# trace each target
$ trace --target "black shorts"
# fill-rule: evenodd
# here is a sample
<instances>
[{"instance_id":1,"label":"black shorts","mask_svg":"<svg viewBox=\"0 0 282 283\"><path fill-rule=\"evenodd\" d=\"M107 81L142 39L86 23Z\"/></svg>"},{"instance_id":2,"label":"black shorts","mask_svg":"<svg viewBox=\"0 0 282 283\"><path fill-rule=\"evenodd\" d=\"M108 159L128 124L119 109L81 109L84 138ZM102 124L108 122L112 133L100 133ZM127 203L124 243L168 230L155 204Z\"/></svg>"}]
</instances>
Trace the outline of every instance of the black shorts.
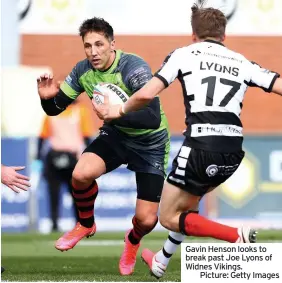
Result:
<instances>
[{"instance_id":1,"label":"black shorts","mask_svg":"<svg viewBox=\"0 0 282 283\"><path fill-rule=\"evenodd\" d=\"M200 149L195 149L188 147L186 139L173 162L172 169L167 178L167 182L172 184L196 196L203 196L212 188L214 188L225 182L238 168L244 156L244 151L229 153L212 152Z\"/></svg>"},{"instance_id":2,"label":"black shorts","mask_svg":"<svg viewBox=\"0 0 282 283\"><path fill-rule=\"evenodd\" d=\"M127 164L127 168L135 172L136 172L137 194L137 198L140 199L153 202L159 202L165 178L163 171L148 162L148 156L143 159L141 154L139 154L122 144L118 135L116 136L114 132L101 130L99 135L83 152L91 152L96 154L104 160L106 167L106 173L110 172L117 168L123 164ZM149 155L154 163L155 156L150 156Z\"/></svg>"}]
</instances>

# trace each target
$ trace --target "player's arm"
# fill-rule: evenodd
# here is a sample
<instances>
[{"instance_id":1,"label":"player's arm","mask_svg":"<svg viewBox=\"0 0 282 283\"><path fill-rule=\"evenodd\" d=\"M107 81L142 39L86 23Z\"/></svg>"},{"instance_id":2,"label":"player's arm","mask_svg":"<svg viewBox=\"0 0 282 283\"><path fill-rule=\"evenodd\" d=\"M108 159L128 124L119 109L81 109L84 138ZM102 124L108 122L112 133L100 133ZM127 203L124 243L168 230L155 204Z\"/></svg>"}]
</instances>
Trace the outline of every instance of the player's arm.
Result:
<instances>
[{"instance_id":1,"label":"player's arm","mask_svg":"<svg viewBox=\"0 0 282 283\"><path fill-rule=\"evenodd\" d=\"M282 95L282 80L281 78L277 78L274 83L273 85L272 92L276 93L277 94Z\"/></svg>"},{"instance_id":2,"label":"player's arm","mask_svg":"<svg viewBox=\"0 0 282 283\"><path fill-rule=\"evenodd\" d=\"M156 97L156 98L149 102L149 104L144 107L142 105L142 109L136 110L138 111L131 112L118 119L114 120L113 121L114 124L120 126L133 128L138 129L158 129L160 125L161 121L160 105L160 101L158 97Z\"/></svg>"},{"instance_id":3,"label":"player's arm","mask_svg":"<svg viewBox=\"0 0 282 283\"><path fill-rule=\"evenodd\" d=\"M29 182L29 177L16 172L22 170L26 167L24 166L6 166L1 164L1 183L2 183L7 186L15 192L18 193L20 192L19 189L25 191L31 186Z\"/></svg>"},{"instance_id":4,"label":"player's arm","mask_svg":"<svg viewBox=\"0 0 282 283\"><path fill-rule=\"evenodd\" d=\"M177 57L178 55L176 51L169 54L165 59L160 70L156 72L153 78L148 82L127 101L122 107L120 114L123 115L129 112L137 110L146 105L156 96L163 90L167 87L174 81L178 74L179 66L178 68Z\"/></svg>"},{"instance_id":5,"label":"player's arm","mask_svg":"<svg viewBox=\"0 0 282 283\"><path fill-rule=\"evenodd\" d=\"M48 76L40 77L38 81L38 92L41 99L41 104L43 109L47 115L51 116L55 116L59 114L65 110L67 106L71 104L84 90L79 82L79 78L77 70L77 64L73 69L71 73L70 73L62 84L56 83L53 80L53 76Z\"/></svg>"},{"instance_id":6,"label":"player's arm","mask_svg":"<svg viewBox=\"0 0 282 283\"><path fill-rule=\"evenodd\" d=\"M246 81L246 84L251 87L258 87L269 93L272 92L282 95L282 81L279 77L281 75L277 73L263 68L257 64L253 62L247 62L247 66L250 76L250 77L249 81Z\"/></svg>"},{"instance_id":7,"label":"player's arm","mask_svg":"<svg viewBox=\"0 0 282 283\"><path fill-rule=\"evenodd\" d=\"M123 117L112 122L116 125L127 127L132 127L136 129L155 129L159 128L161 121L160 105L160 101L158 97L149 102L145 107L142 105L143 107L137 111L129 113ZM128 89L135 93L145 85L152 77L151 69L147 63L142 59L136 56L130 55L126 64L121 71L124 83L125 83ZM135 94L131 95L135 97Z\"/></svg>"},{"instance_id":8,"label":"player's arm","mask_svg":"<svg viewBox=\"0 0 282 283\"><path fill-rule=\"evenodd\" d=\"M131 112L136 111L149 104L152 99L160 93L164 89L170 85L175 79L178 75L179 71L179 62L182 58L181 59L181 54L177 50L167 56L160 70L156 73L154 77L147 82L144 86L131 96L125 104L121 105L109 105L108 100L107 103L98 105L94 103L95 110L98 114L101 119L108 121L119 118L126 115Z\"/></svg>"},{"instance_id":9,"label":"player's arm","mask_svg":"<svg viewBox=\"0 0 282 283\"><path fill-rule=\"evenodd\" d=\"M165 89L165 85L162 80L156 77L153 77L145 86L138 91L132 96L130 98L123 106L122 109L122 114L125 115L129 115L130 112L135 111L149 104L152 99L156 96L164 89Z\"/></svg>"},{"instance_id":10,"label":"player's arm","mask_svg":"<svg viewBox=\"0 0 282 283\"><path fill-rule=\"evenodd\" d=\"M41 105L43 109L48 116L55 116L59 114L64 111L67 107L68 105L72 103L73 99L70 99L60 88L55 96L55 97L48 99L41 99Z\"/></svg>"}]
</instances>

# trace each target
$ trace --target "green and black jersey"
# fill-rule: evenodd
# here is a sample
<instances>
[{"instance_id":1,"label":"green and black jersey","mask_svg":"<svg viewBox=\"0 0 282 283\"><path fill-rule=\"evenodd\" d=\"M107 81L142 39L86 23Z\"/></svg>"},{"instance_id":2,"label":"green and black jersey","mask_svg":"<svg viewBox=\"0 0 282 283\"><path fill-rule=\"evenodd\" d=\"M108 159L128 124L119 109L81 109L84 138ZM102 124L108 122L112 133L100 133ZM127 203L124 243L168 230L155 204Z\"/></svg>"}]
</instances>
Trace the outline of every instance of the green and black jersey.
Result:
<instances>
[{"instance_id":1,"label":"green and black jersey","mask_svg":"<svg viewBox=\"0 0 282 283\"><path fill-rule=\"evenodd\" d=\"M126 92L130 96L144 86L152 77L152 73L148 64L141 58L137 55L126 53L120 50L116 50L116 56L112 65L106 71L101 71L94 69L91 63L87 59L79 61L61 85L60 90L57 96L49 101L42 101L42 107L48 115L56 115L63 111L71 102L84 92L92 99L95 86L101 82L112 83L118 86ZM167 119L161 106L159 97L155 97L146 107L137 111L129 113L124 116L109 123L105 123L103 127L111 128L111 131L117 132L122 138L122 143L133 150L144 156L148 154L160 155L164 155L164 169L166 168L168 157L170 141L170 137Z\"/></svg>"},{"instance_id":2,"label":"green and black jersey","mask_svg":"<svg viewBox=\"0 0 282 283\"><path fill-rule=\"evenodd\" d=\"M86 59L82 61L78 62L61 86L61 90L69 97L73 99L77 98L84 90L92 100L94 87L101 82L113 83L118 86L126 92L130 96L145 85L152 77L151 69L147 63L141 58L133 54L124 53L120 50L117 50L115 60L109 69L103 72L98 70L93 69L91 63ZM129 135L139 135L153 133L162 130L166 130L168 126L166 117L160 105L160 115L161 121L158 129L139 129L127 127L117 126L120 130ZM159 97L154 99L159 100Z\"/></svg>"}]
</instances>

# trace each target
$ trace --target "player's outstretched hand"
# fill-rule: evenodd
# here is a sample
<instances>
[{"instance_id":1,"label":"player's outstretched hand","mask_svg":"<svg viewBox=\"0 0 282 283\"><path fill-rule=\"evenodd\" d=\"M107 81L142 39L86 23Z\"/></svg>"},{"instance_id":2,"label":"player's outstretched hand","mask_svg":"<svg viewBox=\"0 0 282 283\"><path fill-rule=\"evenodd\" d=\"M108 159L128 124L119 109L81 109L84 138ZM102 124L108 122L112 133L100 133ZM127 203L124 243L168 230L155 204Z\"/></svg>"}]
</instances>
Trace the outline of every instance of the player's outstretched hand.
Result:
<instances>
[{"instance_id":1,"label":"player's outstretched hand","mask_svg":"<svg viewBox=\"0 0 282 283\"><path fill-rule=\"evenodd\" d=\"M55 97L59 91L60 83L61 82L55 82L53 78L53 74L49 74L46 73L41 75L37 78L38 93L41 99L47 100L48 99Z\"/></svg>"},{"instance_id":2,"label":"player's outstretched hand","mask_svg":"<svg viewBox=\"0 0 282 283\"><path fill-rule=\"evenodd\" d=\"M104 102L100 104L96 104L98 103L94 100L96 99L92 99L92 102L94 110L99 118L102 120L108 121L122 117L121 116L121 109L122 105L119 104L115 105L111 105L109 102L109 96L105 94L101 94L104 96Z\"/></svg>"},{"instance_id":3,"label":"player's outstretched hand","mask_svg":"<svg viewBox=\"0 0 282 283\"><path fill-rule=\"evenodd\" d=\"M22 166L12 167L2 165L1 168L1 182L5 185L7 186L15 192L18 193L22 190L27 191L30 186L31 186L29 182L29 177L25 176L16 172L22 170L26 167Z\"/></svg>"}]
</instances>

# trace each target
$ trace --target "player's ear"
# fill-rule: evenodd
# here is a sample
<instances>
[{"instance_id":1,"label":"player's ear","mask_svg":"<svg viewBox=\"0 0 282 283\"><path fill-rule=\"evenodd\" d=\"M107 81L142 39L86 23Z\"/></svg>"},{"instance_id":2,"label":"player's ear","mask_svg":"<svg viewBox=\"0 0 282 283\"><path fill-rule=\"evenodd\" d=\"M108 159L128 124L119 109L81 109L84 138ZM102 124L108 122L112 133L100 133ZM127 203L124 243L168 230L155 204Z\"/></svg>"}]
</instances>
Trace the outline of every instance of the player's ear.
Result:
<instances>
[{"instance_id":1,"label":"player's ear","mask_svg":"<svg viewBox=\"0 0 282 283\"><path fill-rule=\"evenodd\" d=\"M115 40L112 40L110 46L112 53L115 49Z\"/></svg>"},{"instance_id":2,"label":"player's ear","mask_svg":"<svg viewBox=\"0 0 282 283\"><path fill-rule=\"evenodd\" d=\"M222 42L225 41L226 37L225 33L222 37Z\"/></svg>"},{"instance_id":3,"label":"player's ear","mask_svg":"<svg viewBox=\"0 0 282 283\"><path fill-rule=\"evenodd\" d=\"M197 42L197 37L195 33L192 33L192 41L193 43Z\"/></svg>"}]
</instances>

